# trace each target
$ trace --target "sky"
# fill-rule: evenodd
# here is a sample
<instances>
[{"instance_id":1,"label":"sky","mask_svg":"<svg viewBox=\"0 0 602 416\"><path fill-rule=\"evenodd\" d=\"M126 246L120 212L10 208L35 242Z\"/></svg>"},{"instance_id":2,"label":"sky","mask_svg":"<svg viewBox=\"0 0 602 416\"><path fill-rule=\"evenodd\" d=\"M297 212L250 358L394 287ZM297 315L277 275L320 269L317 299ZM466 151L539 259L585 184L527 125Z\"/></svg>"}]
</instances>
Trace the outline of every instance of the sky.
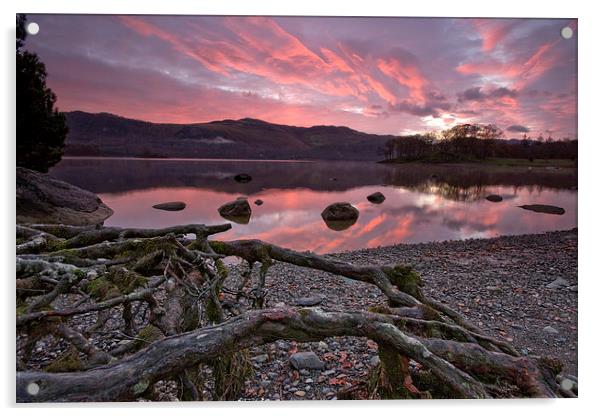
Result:
<instances>
[{"instance_id":1,"label":"sky","mask_svg":"<svg viewBox=\"0 0 602 416\"><path fill-rule=\"evenodd\" d=\"M326 125L344 125L364 132L395 135L446 129L462 123L493 123L503 129L506 138L530 137L577 138L577 21L566 19L497 19L286 17L63 15L28 15L28 21L39 23L40 32L26 39L26 49L37 53L48 70L47 84L57 94L60 111L108 112L126 117L155 122L190 123L251 117L275 123L301 126ZM573 28L573 38L564 40L560 31L567 26Z\"/></svg>"}]
</instances>

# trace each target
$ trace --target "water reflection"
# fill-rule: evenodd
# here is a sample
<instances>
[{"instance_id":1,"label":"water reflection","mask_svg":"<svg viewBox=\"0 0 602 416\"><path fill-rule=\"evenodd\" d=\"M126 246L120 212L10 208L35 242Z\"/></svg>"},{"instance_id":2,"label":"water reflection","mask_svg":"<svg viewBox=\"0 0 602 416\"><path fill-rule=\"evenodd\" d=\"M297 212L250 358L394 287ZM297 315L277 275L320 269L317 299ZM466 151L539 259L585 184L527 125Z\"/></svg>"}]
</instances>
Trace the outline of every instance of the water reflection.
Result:
<instances>
[{"instance_id":1,"label":"water reflection","mask_svg":"<svg viewBox=\"0 0 602 416\"><path fill-rule=\"evenodd\" d=\"M417 242L538 232L575 227L577 223L577 199L575 171L510 172L423 165L395 166L353 162L310 162L272 163L247 161L97 160L65 159L50 173L62 179L97 193L116 213L105 222L109 225L136 227L161 227L185 223L203 223L214 224L224 222L217 211L218 207L241 196L264 201L261 206L253 206L252 220L246 225L234 223L233 229L216 237L223 239L258 238L288 247L325 253L406 242ZM341 231L332 230L323 221L320 214L327 205L345 200L360 210L360 216L356 223ZM516 207L530 204L545 204L563 207L567 213L561 216L533 213ZM151 206L164 201L184 201L188 206L184 211L168 212L154 210ZM379 206L368 202L366 196L381 191L387 199ZM242 171L254 177L251 182L240 184L232 178ZM490 194L499 194L505 199L495 205L483 198Z\"/></svg>"}]
</instances>

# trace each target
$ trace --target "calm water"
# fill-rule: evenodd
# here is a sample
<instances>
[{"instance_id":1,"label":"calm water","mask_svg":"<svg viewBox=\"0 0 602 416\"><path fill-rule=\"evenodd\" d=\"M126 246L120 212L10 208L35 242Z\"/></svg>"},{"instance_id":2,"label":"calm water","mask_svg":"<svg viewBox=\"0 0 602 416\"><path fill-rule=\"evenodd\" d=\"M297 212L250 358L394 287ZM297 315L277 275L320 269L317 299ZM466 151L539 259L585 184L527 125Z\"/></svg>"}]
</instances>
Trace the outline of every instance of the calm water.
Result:
<instances>
[{"instance_id":1,"label":"calm water","mask_svg":"<svg viewBox=\"0 0 602 416\"><path fill-rule=\"evenodd\" d=\"M493 171L474 168L414 165L386 165L362 162L326 162L177 160L67 158L49 172L57 177L98 194L116 213L104 223L111 226L155 228L187 223L216 224L226 222L216 211L219 206L240 196L248 196L253 210L250 222L245 225L233 223L232 230L215 237L221 239L257 238L295 249L321 252L334 252L406 242L420 242L529 233L571 228L577 226L577 180L575 171ZM320 214L325 207L334 202L349 202L359 209L360 215L357 223L343 231L332 231L322 220ZM563 207L567 212L561 216L536 213L516 207L525 204L548 204ZM167 212L153 209L152 205L169 201L184 201L188 208L179 212ZM386 196L386 201L378 206L367 202L366 195L379 190ZM233 176L242 172L250 174L254 179L245 185L234 181ZM483 199L492 192L503 196L504 202L493 203ZM261 198L265 203L259 207L252 203Z\"/></svg>"}]
</instances>

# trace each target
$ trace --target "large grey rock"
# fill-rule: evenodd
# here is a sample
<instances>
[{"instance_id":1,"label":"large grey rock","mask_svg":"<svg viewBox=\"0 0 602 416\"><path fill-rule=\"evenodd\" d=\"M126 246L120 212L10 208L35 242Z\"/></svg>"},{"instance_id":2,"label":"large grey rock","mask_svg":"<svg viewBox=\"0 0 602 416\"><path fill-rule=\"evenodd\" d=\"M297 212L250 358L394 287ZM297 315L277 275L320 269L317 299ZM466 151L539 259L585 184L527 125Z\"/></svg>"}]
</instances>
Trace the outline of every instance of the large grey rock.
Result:
<instances>
[{"instance_id":1,"label":"large grey rock","mask_svg":"<svg viewBox=\"0 0 602 416\"><path fill-rule=\"evenodd\" d=\"M322 217L326 225L331 229L337 231L342 231L352 226L357 220L359 216L359 211L349 203L341 203L334 203L326 207L321 214Z\"/></svg>"},{"instance_id":2,"label":"large grey rock","mask_svg":"<svg viewBox=\"0 0 602 416\"><path fill-rule=\"evenodd\" d=\"M184 202L178 201L174 201L172 202L161 203L159 204L153 205L153 208L161 210L170 211L180 211L184 209L185 209L186 205Z\"/></svg>"},{"instance_id":3,"label":"large grey rock","mask_svg":"<svg viewBox=\"0 0 602 416\"><path fill-rule=\"evenodd\" d=\"M326 221L337 221L356 220L359 216L359 211L353 206L349 203L345 202L337 202L339 203L334 203L326 207L321 214L322 218Z\"/></svg>"},{"instance_id":4,"label":"large grey rock","mask_svg":"<svg viewBox=\"0 0 602 416\"><path fill-rule=\"evenodd\" d=\"M320 360L318 356L314 353L310 351L311 352L300 352L293 354L290 358L290 362L293 367L298 370L306 369L313 370L320 370L324 368L324 362Z\"/></svg>"},{"instance_id":5,"label":"large grey rock","mask_svg":"<svg viewBox=\"0 0 602 416\"><path fill-rule=\"evenodd\" d=\"M226 203L220 207L218 209L219 214L224 218L238 223L245 224L249 222L252 211L250 206L248 202L245 198L239 198L233 201Z\"/></svg>"},{"instance_id":6,"label":"large grey rock","mask_svg":"<svg viewBox=\"0 0 602 416\"><path fill-rule=\"evenodd\" d=\"M55 223L71 225L89 225L100 224L113 214L113 210L103 203L101 199L93 193L57 179L47 174L43 174L23 167L18 167L16 171L16 205L17 223Z\"/></svg>"}]
</instances>

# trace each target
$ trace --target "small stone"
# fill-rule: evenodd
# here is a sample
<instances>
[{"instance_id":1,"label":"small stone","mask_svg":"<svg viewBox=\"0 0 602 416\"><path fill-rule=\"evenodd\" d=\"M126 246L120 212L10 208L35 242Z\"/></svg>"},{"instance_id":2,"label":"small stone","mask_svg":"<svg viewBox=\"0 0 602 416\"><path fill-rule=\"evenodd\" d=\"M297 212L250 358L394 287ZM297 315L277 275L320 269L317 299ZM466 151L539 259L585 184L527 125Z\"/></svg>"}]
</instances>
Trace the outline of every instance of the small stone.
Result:
<instances>
[{"instance_id":1,"label":"small stone","mask_svg":"<svg viewBox=\"0 0 602 416\"><path fill-rule=\"evenodd\" d=\"M234 180L240 183L247 183L251 181L252 179L251 175L250 175L246 173L241 173L234 176Z\"/></svg>"},{"instance_id":2,"label":"small stone","mask_svg":"<svg viewBox=\"0 0 602 416\"><path fill-rule=\"evenodd\" d=\"M337 370L332 369L322 372L323 377L324 376L328 376L333 375L337 372L335 371Z\"/></svg>"},{"instance_id":3,"label":"small stone","mask_svg":"<svg viewBox=\"0 0 602 416\"><path fill-rule=\"evenodd\" d=\"M547 326L543 328L543 331L547 333L547 334L554 335L559 334L559 332L558 330L551 326Z\"/></svg>"},{"instance_id":4,"label":"small stone","mask_svg":"<svg viewBox=\"0 0 602 416\"><path fill-rule=\"evenodd\" d=\"M304 297L296 299L295 304L297 306L314 306L320 304L325 299L321 296L311 296L309 297Z\"/></svg>"},{"instance_id":5,"label":"small stone","mask_svg":"<svg viewBox=\"0 0 602 416\"><path fill-rule=\"evenodd\" d=\"M371 203L380 204L386 199L384 195L380 192L375 192L367 196L367 200L371 202Z\"/></svg>"},{"instance_id":6,"label":"small stone","mask_svg":"<svg viewBox=\"0 0 602 416\"><path fill-rule=\"evenodd\" d=\"M308 351L310 352L300 352L293 354L290 358L290 362L293 367L298 370L305 369L320 370L324 368L324 362L320 360L318 356L314 352Z\"/></svg>"},{"instance_id":7,"label":"small stone","mask_svg":"<svg viewBox=\"0 0 602 416\"><path fill-rule=\"evenodd\" d=\"M558 278L552 282L546 285L546 288L551 289L557 289L570 286L569 285L569 284L565 279L558 277L560 278Z\"/></svg>"},{"instance_id":8,"label":"small stone","mask_svg":"<svg viewBox=\"0 0 602 416\"><path fill-rule=\"evenodd\" d=\"M499 195L491 194L492 195L488 195L485 199L491 202L500 202L504 199Z\"/></svg>"},{"instance_id":9,"label":"small stone","mask_svg":"<svg viewBox=\"0 0 602 416\"><path fill-rule=\"evenodd\" d=\"M154 205L153 204L153 208L166 211L180 211L186 208L186 204L184 202L180 201L173 201L171 202L162 203Z\"/></svg>"},{"instance_id":10,"label":"small stone","mask_svg":"<svg viewBox=\"0 0 602 416\"><path fill-rule=\"evenodd\" d=\"M563 208L549 205L537 204L531 205L522 205L518 207L523 209L533 211L533 212L551 214L558 215L562 215L566 212Z\"/></svg>"},{"instance_id":11,"label":"small stone","mask_svg":"<svg viewBox=\"0 0 602 416\"><path fill-rule=\"evenodd\" d=\"M258 206L259 206L263 205L264 201L260 199L258 199L254 201L254 204Z\"/></svg>"},{"instance_id":12,"label":"small stone","mask_svg":"<svg viewBox=\"0 0 602 416\"><path fill-rule=\"evenodd\" d=\"M376 367L380 362L380 360L379 356L374 356L370 359L369 364L372 367Z\"/></svg>"},{"instance_id":13,"label":"small stone","mask_svg":"<svg viewBox=\"0 0 602 416\"><path fill-rule=\"evenodd\" d=\"M252 357L252 361L259 363L263 363L267 361L269 357L268 356L267 354L262 354L254 357Z\"/></svg>"},{"instance_id":14,"label":"small stone","mask_svg":"<svg viewBox=\"0 0 602 416\"><path fill-rule=\"evenodd\" d=\"M576 387L576 383L575 383L571 380L567 378L564 378L560 383L560 387L563 391L568 392L572 392Z\"/></svg>"},{"instance_id":15,"label":"small stone","mask_svg":"<svg viewBox=\"0 0 602 416\"><path fill-rule=\"evenodd\" d=\"M305 380L305 383L308 384L312 384L314 382L313 379L309 378Z\"/></svg>"},{"instance_id":16,"label":"small stone","mask_svg":"<svg viewBox=\"0 0 602 416\"><path fill-rule=\"evenodd\" d=\"M304 397L306 394L306 392L301 390L299 390L294 393L294 394L299 397Z\"/></svg>"}]
</instances>

